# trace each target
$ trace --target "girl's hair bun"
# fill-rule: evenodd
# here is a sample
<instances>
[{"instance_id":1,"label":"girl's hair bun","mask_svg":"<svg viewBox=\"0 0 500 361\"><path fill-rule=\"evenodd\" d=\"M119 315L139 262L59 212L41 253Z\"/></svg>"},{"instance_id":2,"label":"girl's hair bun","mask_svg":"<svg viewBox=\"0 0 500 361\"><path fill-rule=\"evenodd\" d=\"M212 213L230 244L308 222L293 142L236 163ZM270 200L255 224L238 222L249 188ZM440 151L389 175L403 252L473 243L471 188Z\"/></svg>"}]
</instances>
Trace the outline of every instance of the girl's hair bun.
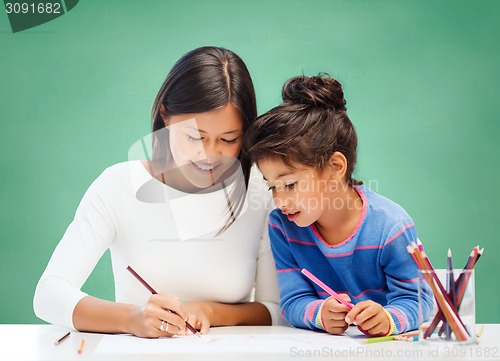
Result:
<instances>
[{"instance_id":1,"label":"girl's hair bun","mask_svg":"<svg viewBox=\"0 0 500 361\"><path fill-rule=\"evenodd\" d=\"M346 105L342 85L336 80L332 78L327 74L321 74L312 77L302 76L294 77L287 81L283 87L282 96L284 103L302 104L305 108L314 106L323 107L329 107L333 108L337 111L346 111Z\"/></svg>"}]
</instances>

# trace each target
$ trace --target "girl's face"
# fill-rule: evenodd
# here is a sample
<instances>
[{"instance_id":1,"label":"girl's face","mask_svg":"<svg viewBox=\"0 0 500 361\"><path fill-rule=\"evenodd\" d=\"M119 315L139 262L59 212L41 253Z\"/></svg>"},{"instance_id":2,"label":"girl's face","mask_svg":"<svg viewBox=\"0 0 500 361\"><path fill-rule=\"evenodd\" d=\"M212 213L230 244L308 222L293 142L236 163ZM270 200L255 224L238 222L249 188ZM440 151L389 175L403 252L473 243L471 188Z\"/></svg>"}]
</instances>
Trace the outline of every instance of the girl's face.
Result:
<instances>
[{"instance_id":1,"label":"girl's face","mask_svg":"<svg viewBox=\"0 0 500 361\"><path fill-rule=\"evenodd\" d=\"M169 139L174 165L180 172L185 179L197 188L207 188L221 181L221 176L237 159L242 145L243 123L240 113L231 103L221 108L203 113L175 115L168 117L164 117L165 126L169 129Z\"/></svg>"},{"instance_id":2,"label":"girl's face","mask_svg":"<svg viewBox=\"0 0 500 361\"><path fill-rule=\"evenodd\" d=\"M295 168L291 168L285 165L281 160L269 158L259 161L258 166L264 177L264 178L273 194L274 201L277 207L281 209L282 213L287 215L289 220L294 222L301 227L307 227L315 222L333 205L335 205L335 188L338 183L332 173L327 169L320 173L314 168L298 164L294 164Z\"/></svg>"}]
</instances>

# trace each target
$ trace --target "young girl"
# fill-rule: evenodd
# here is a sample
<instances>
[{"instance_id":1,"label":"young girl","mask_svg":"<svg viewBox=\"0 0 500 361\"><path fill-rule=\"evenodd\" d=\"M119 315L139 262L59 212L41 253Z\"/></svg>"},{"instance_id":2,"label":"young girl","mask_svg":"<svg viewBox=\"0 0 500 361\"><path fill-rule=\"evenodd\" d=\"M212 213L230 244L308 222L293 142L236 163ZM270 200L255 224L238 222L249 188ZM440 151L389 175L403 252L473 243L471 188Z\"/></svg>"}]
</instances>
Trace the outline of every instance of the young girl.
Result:
<instances>
[{"instance_id":1,"label":"young girl","mask_svg":"<svg viewBox=\"0 0 500 361\"><path fill-rule=\"evenodd\" d=\"M282 316L292 325L337 334L343 333L350 324L355 324L364 332L372 336L390 335L417 328L418 318L418 270L405 247L417 239L414 222L399 205L371 190L352 178L356 159L357 137L352 124L347 115L342 88L339 82L327 76L301 77L290 79L282 88L283 103L258 118L252 126L246 139L247 152L259 167L278 207L270 214L269 229L272 249L276 262L281 295ZM301 271L304 267L355 306L350 310L303 276ZM428 292L423 312L428 315L432 307L432 298Z\"/></svg>"},{"instance_id":2,"label":"young girl","mask_svg":"<svg viewBox=\"0 0 500 361\"><path fill-rule=\"evenodd\" d=\"M189 52L174 65L159 92L153 107L153 126L152 143L141 140L138 144L141 151L152 145L152 154L147 154L145 159L117 164L105 170L92 184L82 199L75 216L53 254L37 286L34 297L34 309L37 316L48 322L83 331L111 333L128 333L142 337L157 337L187 334L185 320L205 334L211 325L266 325L280 323L278 286L266 225L272 201L263 187L259 188L261 174L251 171L249 159L240 150L247 129L256 117L256 105L253 85L246 66L237 55L225 48L203 47ZM115 301L103 300L83 293L80 289L107 248L111 254L116 294ZM160 294L153 295L126 270L131 267ZM255 286L255 302L249 302Z\"/></svg>"}]
</instances>

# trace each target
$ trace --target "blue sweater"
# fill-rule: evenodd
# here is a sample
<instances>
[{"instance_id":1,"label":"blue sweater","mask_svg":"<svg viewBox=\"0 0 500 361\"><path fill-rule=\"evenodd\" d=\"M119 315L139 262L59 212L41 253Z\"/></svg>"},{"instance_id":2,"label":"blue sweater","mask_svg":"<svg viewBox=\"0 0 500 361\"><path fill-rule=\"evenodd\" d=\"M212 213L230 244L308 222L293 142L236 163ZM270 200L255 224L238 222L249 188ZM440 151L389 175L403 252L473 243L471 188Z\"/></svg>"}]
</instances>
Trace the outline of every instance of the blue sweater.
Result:
<instances>
[{"instance_id":1,"label":"blue sweater","mask_svg":"<svg viewBox=\"0 0 500 361\"><path fill-rule=\"evenodd\" d=\"M283 318L296 327L322 330L321 324L317 322L317 315L322 303L329 295L300 273L302 267L307 269L338 293L345 293L349 295L353 304L366 300L371 300L381 304L392 317L395 328L394 333L400 333L418 328L418 269L405 247L418 239L413 221L402 207L364 186L355 187L363 201L363 208L359 223L350 237L341 243L332 246L325 242L313 224L307 227L300 227L287 219L278 208L271 212L269 223L269 231L273 253L276 262L280 289L280 304ZM426 320L429 317L433 303L431 292L427 285L424 295L426 302L423 308Z\"/></svg>"}]
</instances>

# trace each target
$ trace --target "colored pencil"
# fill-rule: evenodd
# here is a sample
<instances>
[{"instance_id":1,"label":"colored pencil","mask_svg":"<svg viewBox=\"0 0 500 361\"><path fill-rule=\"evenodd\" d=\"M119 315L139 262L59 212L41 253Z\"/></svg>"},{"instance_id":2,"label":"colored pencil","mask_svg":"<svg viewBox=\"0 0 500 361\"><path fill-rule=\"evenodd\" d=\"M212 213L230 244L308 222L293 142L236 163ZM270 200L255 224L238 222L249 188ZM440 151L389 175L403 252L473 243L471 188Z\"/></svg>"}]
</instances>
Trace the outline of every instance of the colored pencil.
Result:
<instances>
[{"instance_id":1,"label":"colored pencil","mask_svg":"<svg viewBox=\"0 0 500 361\"><path fill-rule=\"evenodd\" d=\"M127 266L127 270L141 283L153 294L159 294L143 279L131 266ZM185 322L186 327L191 331L191 332L199 337L200 337L197 330L191 325L186 321ZM169 311L176 314L173 310L167 310Z\"/></svg>"},{"instance_id":2,"label":"colored pencil","mask_svg":"<svg viewBox=\"0 0 500 361\"><path fill-rule=\"evenodd\" d=\"M462 272L458 278L455 282L454 286L455 292L455 298L454 302L457 310L460 309L461 302L462 302L467 284L471 274L471 272ZM463 269L464 270L472 270L475 265L485 249L479 249L479 246L476 246L472 251ZM437 326L443 317L443 314L440 309L435 316L428 329L424 337L425 338L429 337L431 333L435 330Z\"/></svg>"},{"instance_id":3,"label":"colored pencil","mask_svg":"<svg viewBox=\"0 0 500 361\"><path fill-rule=\"evenodd\" d=\"M79 349L77 351L80 355L83 351L83 349L85 344L85 340L83 338L80 343Z\"/></svg>"},{"instance_id":4,"label":"colored pencil","mask_svg":"<svg viewBox=\"0 0 500 361\"><path fill-rule=\"evenodd\" d=\"M395 340L398 341L406 341L410 339L408 338L417 337L418 340L418 332L410 332L406 333L402 333L404 334L386 336L378 337L372 337L365 340L365 343L375 343L389 341Z\"/></svg>"},{"instance_id":5,"label":"colored pencil","mask_svg":"<svg viewBox=\"0 0 500 361\"><path fill-rule=\"evenodd\" d=\"M477 338L480 338L482 335L484 331L484 323L477 332L476 335Z\"/></svg>"},{"instance_id":6,"label":"colored pencil","mask_svg":"<svg viewBox=\"0 0 500 361\"><path fill-rule=\"evenodd\" d=\"M458 312L455 307L453 302L448 294L448 293L442 284L435 270L425 252L418 249L416 245L415 246L415 250L418 250L418 252L421 256L425 265L427 270L432 271L431 273L436 285L439 289L442 295L447 303L451 308L454 313L458 316Z\"/></svg>"},{"instance_id":7,"label":"colored pencil","mask_svg":"<svg viewBox=\"0 0 500 361\"><path fill-rule=\"evenodd\" d=\"M436 301L445 318L450 324L450 326L458 341L463 341L467 340L469 336L466 329L458 315L456 310L452 305L448 295L444 289L427 257L424 252L420 251L419 247L413 242L411 247L407 248L410 253L417 261L417 266L423 271L422 274L433 291Z\"/></svg>"},{"instance_id":8,"label":"colored pencil","mask_svg":"<svg viewBox=\"0 0 500 361\"><path fill-rule=\"evenodd\" d=\"M452 254L451 249L448 249L447 264L447 284L448 290L446 290L450 293L450 297L452 302L455 307L457 307L456 300L455 280L454 279L453 269Z\"/></svg>"},{"instance_id":9,"label":"colored pencil","mask_svg":"<svg viewBox=\"0 0 500 361\"><path fill-rule=\"evenodd\" d=\"M457 305L461 304L462 299L463 299L468 282L472 272L468 272L464 273L457 286L456 295ZM463 270L472 270L484 249L479 250L479 247L475 247L471 253L469 260Z\"/></svg>"},{"instance_id":10,"label":"colored pencil","mask_svg":"<svg viewBox=\"0 0 500 361\"><path fill-rule=\"evenodd\" d=\"M301 270L302 273L321 288L333 297L339 302L346 306L349 310L353 308L353 305L340 296L340 295L329 287L306 269L305 268Z\"/></svg>"},{"instance_id":11,"label":"colored pencil","mask_svg":"<svg viewBox=\"0 0 500 361\"><path fill-rule=\"evenodd\" d=\"M56 346L60 344L69 337L71 333L69 332L68 331L65 335L58 339L55 343Z\"/></svg>"},{"instance_id":12,"label":"colored pencil","mask_svg":"<svg viewBox=\"0 0 500 361\"><path fill-rule=\"evenodd\" d=\"M447 321L456 337L458 341L463 341L467 340L469 336L468 331L462 321L458 314L458 312L445 289L444 288L437 274L431 265L429 270L432 271L432 278L428 281L435 296L436 301L440 307L439 307L444 317L443 321ZM422 251L423 257L428 257L423 253ZM434 290L434 285L438 287Z\"/></svg>"},{"instance_id":13,"label":"colored pencil","mask_svg":"<svg viewBox=\"0 0 500 361\"><path fill-rule=\"evenodd\" d=\"M417 336L410 336L412 337L407 337L403 339L400 340L402 341L412 342L415 341L419 341L419 337Z\"/></svg>"},{"instance_id":14,"label":"colored pencil","mask_svg":"<svg viewBox=\"0 0 500 361\"><path fill-rule=\"evenodd\" d=\"M436 285L439 289L442 295L450 306L453 312L458 315L458 311L456 309L453 302L445 289L442 284L435 270L425 252L420 250L416 243L412 242L412 248L415 254L418 254L418 258L420 259L420 264L423 265L423 270L431 271L433 272L429 272L432 276L434 280Z\"/></svg>"},{"instance_id":15,"label":"colored pencil","mask_svg":"<svg viewBox=\"0 0 500 361\"><path fill-rule=\"evenodd\" d=\"M433 320L429 326L424 336L424 338L426 338L430 336L434 331L439 323L443 318L443 314L439 308L439 310ZM463 269L467 269L473 262L472 263L473 258L474 250L473 250L470 255L466 264ZM463 280L463 274L460 274L459 278L456 280L455 285L455 290L457 289ZM454 302L457 307L457 309L459 308L461 303L461 299L455 298Z\"/></svg>"},{"instance_id":16,"label":"colored pencil","mask_svg":"<svg viewBox=\"0 0 500 361\"><path fill-rule=\"evenodd\" d=\"M365 343L369 343L367 344L382 342L395 340L396 336L394 335L390 335L392 336L375 337L369 338L365 340Z\"/></svg>"},{"instance_id":17,"label":"colored pencil","mask_svg":"<svg viewBox=\"0 0 500 361\"><path fill-rule=\"evenodd\" d=\"M456 308L455 299L455 294L454 279L452 261L452 253L450 248L448 249L447 260L446 281L447 287L447 291L450 295L451 301ZM451 338L451 329L448 322L447 321L444 328L446 335L446 340L450 340Z\"/></svg>"}]
</instances>

